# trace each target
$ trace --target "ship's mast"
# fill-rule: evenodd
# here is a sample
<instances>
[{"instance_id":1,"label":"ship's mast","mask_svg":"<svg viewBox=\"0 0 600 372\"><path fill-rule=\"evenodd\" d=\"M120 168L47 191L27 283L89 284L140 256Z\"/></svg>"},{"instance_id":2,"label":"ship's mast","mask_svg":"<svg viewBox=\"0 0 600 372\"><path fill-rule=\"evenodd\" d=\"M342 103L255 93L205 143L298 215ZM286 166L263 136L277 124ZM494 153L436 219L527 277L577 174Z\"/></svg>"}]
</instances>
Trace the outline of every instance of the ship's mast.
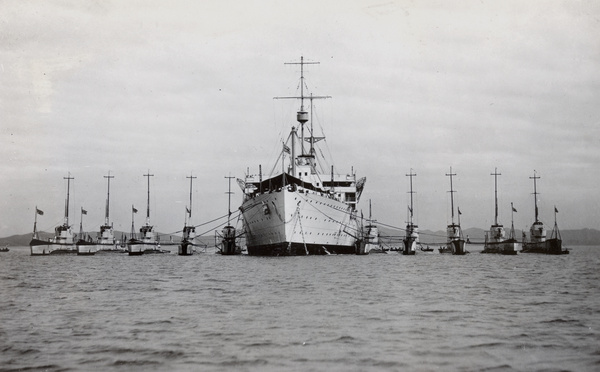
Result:
<instances>
[{"instance_id":1,"label":"ship's mast","mask_svg":"<svg viewBox=\"0 0 600 372\"><path fill-rule=\"evenodd\" d=\"M37 215L44 212L42 212L37 208L37 204L35 208L34 226L33 230L33 234L32 238L34 239L38 239L37 226Z\"/></svg>"},{"instance_id":2,"label":"ship's mast","mask_svg":"<svg viewBox=\"0 0 600 372\"><path fill-rule=\"evenodd\" d=\"M149 171L148 169L148 173L143 175L145 177L147 177L147 208L146 225L149 225L150 223L150 177L154 176L154 175L149 173Z\"/></svg>"},{"instance_id":3,"label":"ship's mast","mask_svg":"<svg viewBox=\"0 0 600 372\"><path fill-rule=\"evenodd\" d=\"M88 213L84 210L82 206L81 208L80 225L80 235L79 239L82 240L83 240L83 230L82 225L83 215Z\"/></svg>"},{"instance_id":4,"label":"ship's mast","mask_svg":"<svg viewBox=\"0 0 600 372\"><path fill-rule=\"evenodd\" d=\"M135 237L134 217L135 213L137 213L137 208L136 210L133 204L132 205L132 218L131 235L131 239L134 239Z\"/></svg>"},{"instance_id":5,"label":"ship's mast","mask_svg":"<svg viewBox=\"0 0 600 372\"><path fill-rule=\"evenodd\" d=\"M110 190L110 179L115 177L110 175L110 171L109 171L107 176L105 176L103 177L107 179L107 196L105 214L105 226L108 226L109 224L109 210Z\"/></svg>"},{"instance_id":6,"label":"ship's mast","mask_svg":"<svg viewBox=\"0 0 600 372\"><path fill-rule=\"evenodd\" d=\"M499 225L498 224L498 209L497 190L497 176L502 174L497 172L497 168L495 168L495 172L490 175L494 175L495 179L495 226Z\"/></svg>"},{"instance_id":7,"label":"ship's mast","mask_svg":"<svg viewBox=\"0 0 600 372\"><path fill-rule=\"evenodd\" d=\"M304 65L313 64L320 64L320 62L305 62L302 55L299 62L289 62L284 64L289 65L300 65L301 69L300 75L300 96L280 97L274 97L274 99L300 99L300 109L297 113L297 120L300 124L301 134L301 150L301 156L305 156L304 143L304 125L308 120L308 112L305 111L304 106L304 102L305 98L307 98L304 94L305 81L304 72ZM292 174L296 175L295 174L295 149L293 145L293 139L292 141ZM315 96L311 95L310 98L312 104L312 99L331 98L330 96ZM292 132L296 131L292 127ZM312 153L310 154L312 157Z\"/></svg>"},{"instance_id":8,"label":"ship's mast","mask_svg":"<svg viewBox=\"0 0 600 372\"><path fill-rule=\"evenodd\" d=\"M228 184L229 184L228 188L228 192L225 193L228 194L228 222L227 226L230 226L231 209L231 202L230 204L231 195L234 192L231 192L231 179L236 178L232 176L225 176L226 179L228 179Z\"/></svg>"},{"instance_id":9,"label":"ship's mast","mask_svg":"<svg viewBox=\"0 0 600 372\"><path fill-rule=\"evenodd\" d=\"M191 174L192 175L185 177L190 179L190 197L189 210L187 214L189 219L191 219L192 211L192 189L193 179L198 178L196 177L195 177ZM185 223L184 224L185 226Z\"/></svg>"},{"instance_id":10,"label":"ship's mast","mask_svg":"<svg viewBox=\"0 0 600 372\"><path fill-rule=\"evenodd\" d=\"M409 191L410 197L410 206L409 210L410 214L409 213L410 219L410 225L413 225L413 193L414 195L413 188L413 184L412 180L413 176L417 176L416 175L411 168L411 170L409 174L406 174L406 176L410 177L410 193Z\"/></svg>"},{"instance_id":11,"label":"ship's mast","mask_svg":"<svg viewBox=\"0 0 600 372\"><path fill-rule=\"evenodd\" d=\"M535 170L534 171L534 176L528 178L533 179L534 183L534 191L533 196L534 194L535 215L535 221L536 223L539 222L538 215L537 196L540 193L537 193L536 180L541 178L537 175L537 174Z\"/></svg>"},{"instance_id":12,"label":"ship's mast","mask_svg":"<svg viewBox=\"0 0 600 372\"><path fill-rule=\"evenodd\" d=\"M67 197L65 205L65 213L64 222L65 226L69 226L69 209L70 189L70 180L73 180L74 178L70 176L70 173L68 173L68 177L62 177L67 180Z\"/></svg>"},{"instance_id":13,"label":"ship's mast","mask_svg":"<svg viewBox=\"0 0 600 372\"><path fill-rule=\"evenodd\" d=\"M514 213L516 210L513 205L513 202L511 202L511 227L509 239L515 239L514 222Z\"/></svg>"},{"instance_id":14,"label":"ship's mast","mask_svg":"<svg viewBox=\"0 0 600 372\"><path fill-rule=\"evenodd\" d=\"M453 185L452 178L457 174L453 174L452 171L452 167L450 167L450 173L445 175L450 177L450 184L451 188L450 192L451 198L451 213L452 223L454 226L454 212L453 193L455 192L453 189Z\"/></svg>"}]
</instances>

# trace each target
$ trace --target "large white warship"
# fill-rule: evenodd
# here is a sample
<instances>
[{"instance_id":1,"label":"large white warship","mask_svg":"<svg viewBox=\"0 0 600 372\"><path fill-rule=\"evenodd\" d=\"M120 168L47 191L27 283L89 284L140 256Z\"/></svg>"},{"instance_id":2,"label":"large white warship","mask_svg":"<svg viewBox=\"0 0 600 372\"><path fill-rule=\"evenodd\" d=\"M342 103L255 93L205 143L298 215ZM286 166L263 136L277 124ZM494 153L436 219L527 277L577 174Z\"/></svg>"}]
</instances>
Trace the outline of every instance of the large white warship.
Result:
<instances>
[{"instance_id":1,"label":"large white warship","mask_svg":"<svg viewBox=\"0 0 600 372\"><path fill-rule=\"evenodd\" d=\"M311 120L308 128L309 112L305 110L305 102L310 100L312 109L312 100L330 97L305 95L304 65L319 63L317 62L305 62L302 56L300 61L292 64L300 64L300 95L296 97L275 97L300 99L300 109L297 113L298 128L293 126L281 152L282 166L281 173L267 176L263 179L262 170L256 175L247 174L239 183L244 193L243 203L240 208L243 218L248 255L299 255L335 253L340 254L355 254L356 245L359 228L356 213L356 207L365 183L365 178L357 179L353 171L347 174L337 174L333 165L329 168L323 165L317 157L316 143L324 137L315 137ZM286 170L283 161L286 157L288 162ZM309 130L311 134L305 138L305 130ZM309 144L306 150L305 142Z\"/></svg>"}]
</instances>

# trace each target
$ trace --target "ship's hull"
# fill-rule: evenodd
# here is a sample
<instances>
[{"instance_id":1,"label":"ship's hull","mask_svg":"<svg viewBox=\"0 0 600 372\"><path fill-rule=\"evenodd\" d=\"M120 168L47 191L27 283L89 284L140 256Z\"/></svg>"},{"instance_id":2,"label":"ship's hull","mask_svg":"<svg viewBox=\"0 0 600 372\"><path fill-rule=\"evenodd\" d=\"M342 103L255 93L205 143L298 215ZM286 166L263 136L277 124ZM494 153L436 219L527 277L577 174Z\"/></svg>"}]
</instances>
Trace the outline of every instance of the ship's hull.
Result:
<instances>
[{"instance_id":1,"label":"ship's hull","mask_svg":"<svg viewBox=\"0 0 600 372\"><path fill-rule=\"evenodd\" d=\"M233 245L225 246L226 245L222 246L222 247L219 253L222 255L238 255L242 253L241 247L239 247L234 244Z\"/></svg>"},{"instance_id":2,"label":"ship's hull","mask_svg":"<svg viewBox=\"0 0 600 372\"><path fill-rule=\"evenodd\" d=\"M36 239L32 239L30 243L30 252L32 256L52 255L61 254L77 254L77 248L75 244L58 244L47 241Z\"/></svg>"},{"instance_id":3,"label":"ship's hull","mask_svg":"<svg viewBox=\"0 0 600 372\"><path fill-rule=\"evenodd\" d=\"M245 233L248 255L264 256L330 254L356 254L356 238L358 227L354 215L349 209L348 205L318 192L297 190L293 187L283 187L270 193L260 194L244 202L241 208L243 214Z\"/></svg>"},{"instance_id":4,"label":"ship's hull","mask_svg":"<svg viewBox=\"0 0 600 372\"><path fill-rule=\"evenodd\" d=\"M455 240L454 240L447 243L447 246L439 248L439 253L444 254L460 255L464 255L468 253L465 249L465 240L459 239Z\"/></svg>"},{"instance_id":5,"label":"ship's hull","mask_svg":"<svg viewBox=\"0 0 600 372\"><path fill-rule=\"evenodd\" d=\"M168 251L161 250L159 244L147 244L143 243L137 244L132 244L128 243L128 251L129 255L133 255L133 256L137 255L148 254L159 254L168 253Z\"/></svg>"},{"instance_id":6,"label":"ship's hull","mask_svg":"<svg viewBox=\"0 0 600 372\"><path fill-rule=\"evenodd\" d=\"M567 249L562 249L562 240L554 238L555 239L549 239L542 242L530 243L523 243L523 248L521 252L524 253L553 254L552 255L570 254Z\"/></svg>"},{"instance_id":7,"label":"ship's hull","mask_svg":"<svg viewBox=\"0 0 600 372\"><path fill-rule=\"evenodd\" d=\"M192 255L193 253L193 249L194 245L188 241L184 240L179 244L178 249L178 255L184 255L182 256Z\"/></svg>"},{"instance_id":8,"label":"ship's hull","mask_svg":"<svg viewBox=\"0 0 600 372\"><path fill-rule=\"evenodd\" d=\"M95 243L87 242L81 242L81 241L76 243L77 253L77 255L93 255L97 252L97 248Z\"/></svg>"},{"instance_id":9,"label":"ship's hull","mask_svg":"<svg viewBox=\"0 0 600 372\"><path fill-rule=\"evenodd\" d=\"M440 247L439 249L439 253L444 254L460 255L464 255L468 253L465 249L465 241L461 239L457 239L459 240L455 240L448 242L446 247Z\"/></svg>"},{"instance_id":10,"label":"ship's hull","mask_svg":"<svg viewBox=\"0 0 600 372\"><path fill-rule=\"evenodd\" d=\"M160 249L160 245L159 245L158 241L151 242L138 240L129 240L127 244L127 250L129 255L132 256L142 255L149 254L157 254L170 253L170 251Z\"/></svg>"},{"instance_id":11,"label":"ship's hull","mask_svg":"<svg viewBox=\"0 0 600 372\"><path fill-rule=\"evenodd\" d=\"M454 240L451 242L452 254L455 255L464 255L467 253L465 249L465 241L461 239L457 239L459 240Z\"/></svg>"},{"instance_id":12,"label":"ship's hull","mask_svg":"<svg viewBox=\"0 0 600 372\"><path fill-rule=\"evenodd\" d=\"M241 247L236 244L236 239L237 235L235 227L231 226L232 225L228 225L223 228L221 238L221 244L218 252L222 255L238 255L242 253Z\"/></svg>"},{"instance_id":13,"label":"ship's hull","mask_svg":"<svg viewBox=\"0 0 600 372\"><path fill-rule=\"evenodd\" d=\"M417 244L416 239L412 237L409 237L403 240L404 246L404 248L402 252L403 255L415 255L416 253L416 248Z\"/></svg>"},{"instance_id":14,"label":"ship's hull","mask_svg":"<svg viewBox=\"0 0 600 372\"><path fill-rule=\"evenodd\" d=\"M440 247L438 250L440 254L452 254L452 249L448 247Z\"/></svg>"},{"instance_id":15,"label":"ship's hull","mask_svg":"<svg viewBox=\"0 0 600 372\"><path fill-rule=\"evenodd\" d=\"M484 245L484 248L481 253L499 254L508 255L516 255L518 251L519 244L515 239L510 239L500 242L489 242Z\"/></svg>"},{"instance_id":16,"label":"ship's hull","mask_svg":"<svg viewBox=\"0 0 600 372\"><path fill-rule=\"evenodd\" d=\"M378 253L383 252L379 244L375 244L364 241L366 240L360 240L355 243L354 252L357 255L367 255L371 253ZM328 254L331 252L325 248L321 248L324 250L321 254ZM336 247L331 247L330 249L337 253L334 249L339 249ZM344 254L346 253L341 253Z\"/></svg>"},{"instance_id":17,"label":"ship's hull","mask_svg":"<svg viewBox=\"0 0 600 372\"><path fill-rule=\"evenodd\" d=\"M126 247L124 247L118 244L114 243L100 243L96 244L96 253L98 254L119 253L123 253L127 252L127 251Z\"/></svg>"},{"instance_id":18,"label":"ship's hull","mask_svg":"<svg viewBox=\"0 0 600 372\"><path fill-rule=\"evenodd\" d=\"M97 253L123 253L127 252L126 246L123 241L118 245L112 233L107 237L101 237L95 244Z\"/></svg>"}]
</instances>

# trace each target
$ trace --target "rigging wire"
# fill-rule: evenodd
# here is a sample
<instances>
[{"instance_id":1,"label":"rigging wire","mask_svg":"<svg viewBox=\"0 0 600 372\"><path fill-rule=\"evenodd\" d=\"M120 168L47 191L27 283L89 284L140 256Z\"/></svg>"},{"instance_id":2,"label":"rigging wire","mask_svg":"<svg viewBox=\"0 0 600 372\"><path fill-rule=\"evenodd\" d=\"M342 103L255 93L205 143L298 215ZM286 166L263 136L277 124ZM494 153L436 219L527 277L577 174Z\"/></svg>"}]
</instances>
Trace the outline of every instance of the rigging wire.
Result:
<instances>
[{"instance_id":1,"label":"rigging wire","mask_svg":"<svg viewBox=\"0 0 600 372\"><path fill-rule=\"evenodd\" d=\"M203 226L208 224L219 220L228 216L228 214L226 214L224 215L209 221L205 222L201 224L196 225L192 225L194 228ZM177 234L181 232L183 232L183 230L179 230L171 233L162 234L165 235L172 235ZM239 215L239 212L238 213Z\"/></svg>"}]
</instances>

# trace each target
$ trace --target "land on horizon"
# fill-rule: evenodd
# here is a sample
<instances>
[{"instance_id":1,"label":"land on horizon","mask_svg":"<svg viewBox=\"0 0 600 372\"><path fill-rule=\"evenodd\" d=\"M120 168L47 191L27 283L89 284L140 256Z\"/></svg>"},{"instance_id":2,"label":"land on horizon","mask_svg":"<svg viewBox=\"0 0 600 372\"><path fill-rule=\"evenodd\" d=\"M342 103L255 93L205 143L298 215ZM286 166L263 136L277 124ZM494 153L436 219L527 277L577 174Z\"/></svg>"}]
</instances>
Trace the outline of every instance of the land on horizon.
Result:
<instances>
[{"instance_id":1,"label":"land on horizon","mask_svg":"<svg viewBox=\"0 0 600 372\"><path fill-rule=\"evenodd\" d=\"M560 230L560 232L564 245L600 245L600 230L587 228L577 229ZM383 245L398 246L405 234L401 231L380 226L380 239ZM424 229L420 231L420 241L424 244L444 244L446 240L446 231L433 231ZM28 246L32 236L31 232L26 234L14 235L0 238L0 246ZM468 237L473 244L483 243L485 238L485 229L479 228L467 228L462 231L466 239ZM177 244L180 240L182 236L171 234L172 235L158 233L161 243L166 245L173 244ZM197 240L211 248L215 243L214 234L200 236ZM45 239L52 237L52 234L47 232L39 232L40 238ZM515 229L517 240L521 241L522 235L522 230ZM115 231L115 237L121 237L123 233L128 236L130 234L119 231ZM95 239L96 231L85 232ZM548 237L551 233L551 228L548 227ZM507 227L507 236L509 231Z\"/></svg>"}]
</instances>

